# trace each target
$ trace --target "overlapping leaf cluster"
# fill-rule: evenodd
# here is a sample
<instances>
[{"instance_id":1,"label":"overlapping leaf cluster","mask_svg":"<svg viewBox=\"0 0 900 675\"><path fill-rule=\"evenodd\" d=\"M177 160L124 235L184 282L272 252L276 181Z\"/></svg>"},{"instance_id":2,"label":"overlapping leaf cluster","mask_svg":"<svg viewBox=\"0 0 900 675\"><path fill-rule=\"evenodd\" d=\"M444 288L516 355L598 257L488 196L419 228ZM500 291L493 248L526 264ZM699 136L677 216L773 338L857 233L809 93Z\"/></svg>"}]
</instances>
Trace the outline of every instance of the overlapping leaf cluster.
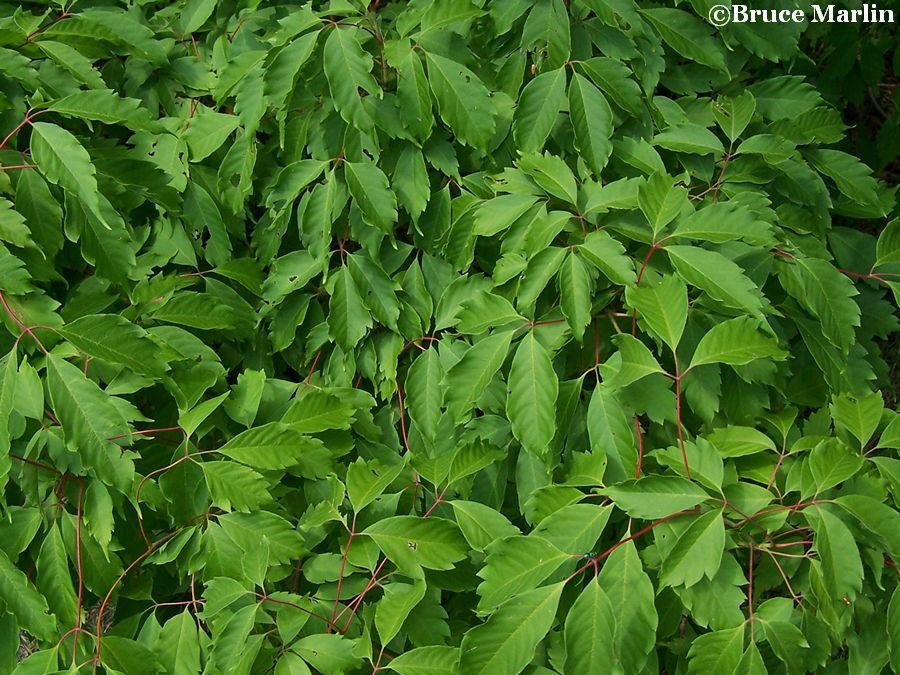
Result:
<instances>
[{"instance_id":1,"label":"overlapping leaf cluster","mask_svg":"<svg viewBox=\"0 0 900 675\"><path fill-rule=\"evenodd\" d=\"M898 327L900 236L894 193L853 156L835 148L846 132L841 116L793 67L804 25L709 27L701 0L675 8L621 0L439 0L289 3L142 0L4 7L0 21L0 285L5 355L0 363L0 469L5 485L0 533L0 671L18 673L418 673L900 672L900 459L900 419L878 393L888 375L879 347Z\"/></svg>"}]
</instances>

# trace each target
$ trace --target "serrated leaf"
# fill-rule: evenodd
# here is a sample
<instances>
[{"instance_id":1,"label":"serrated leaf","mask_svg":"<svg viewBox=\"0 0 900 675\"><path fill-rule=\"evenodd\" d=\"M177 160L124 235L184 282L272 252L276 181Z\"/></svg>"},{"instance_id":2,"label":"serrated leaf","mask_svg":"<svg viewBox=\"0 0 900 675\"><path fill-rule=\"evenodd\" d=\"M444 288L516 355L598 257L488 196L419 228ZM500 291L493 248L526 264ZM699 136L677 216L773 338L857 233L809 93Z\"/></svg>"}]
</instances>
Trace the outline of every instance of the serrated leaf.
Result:
<instances>
[{"instance_id":1,"label":"serrated leaf","mask_svg":"<svg viewBox=\"0 0 900 675\"><path fill-rule=\"evenodd\" d=\"M595 576L587 585L575 601L566 618L564 634L566 645L566 658L563 673L586 673L603 672L615 659L611 627L614 623L612 604Z\"/></svg>"},{"instance_id":2,"label":"serrated leaf","mask_svg":"<svg viewBox=\"0 0 900 675\"><path fill-rule=\"evenodd\" d=\"M660 578L660 586L671 586L682 585L690 587L705 577L711 580L718 571L725 545L725 529L722 512L713 510L695 518L682 533L663 561Z\"/></svg>"},{"instance_id":3,"label":"serrated leaf","mask_svg":"<svg viewBox=\"0 0 900 675\"><path fill-rule=\"evenodd\" d=\"M521 341L512 360L508 382L507 410L513 433L527 451L540 455L545 453L556 432L555 410L558 391L558 378L553 368L550 355L535 336L532 330Z\"/></svg>"},{"instance_id":4,"label":"serrated leaf","mask_svg":"<svg viewBox=\"0 0 900 675\"><path fill-rule=\"evenodd\" d=\"M431 52L426 52L426 59L428 66L429 84L437 104L440 117L450 128L460 142L479 150L485 150L495 130L494 109L488 90L477 76L462 64Z\"/></svg>"},{"instance_id":5,"label":"serrated leaf","mask_svg":"<svg viewBox=\"0 0 900 675\"><path fill-rule=\"evenodd\" d=\"M367 528L363 533L373 539L386 556L403 569L409 571L414 571L420 566L428 569L443 570L452 569L455 563L464 558L468 549L460 532L455 524L447 520L435 517L426 519L415 516L395 516L378 521Z\"/></svg>"},{"instance_id":6,"label":"serrated leaf","mask_svg":"<svg viewBox=\"0 0 900 675\"><path fill-rule=\"evenodd\" d=\"M371 318L364 304L358 288L352 277L349 268L343 266L332 277L333 289L329 304L328 325L332 336L342 348L348 351L353 349L366 334L372 326Z\"/></svg>"},{"instance_id":7,"label":"serrated leaf","mask_svg":"<svg viewBox=\"0 0 900 675\"><path fill-rule=\"evenodd\" d=\"M763 300L759 290L750 278L746 276L741 268L720 253L692 246L668 246L666 250L674 267L683 280L707 293L710 297L731 307L756 316L762 316Z\"/></svg>"},{"instance_id":8,"label":"serrated leaf","mask_svg":"<svg viewBox=\"0 0 900 675\"><path fill-rule=\"evenodd\" d=\"M778 346L777 339L761 332L758 321L749 317L738 317L715 325L702 337L694 353L690 367L713 363L725 363L731 365L743 365L761 358L769 358L782 361L788 354Z\"/></svg>"},{"instance_id":9,"label":"serrated leaf","mask_svg":"<svg viewBox=\"0 0 900 675\"><path fill-rule=\"evenodd\" d=\"M821 321L821 330L827 339L845 354L849 351L850 346L855 340L855 327L860 325L860 308L853 299L858 293L850 279L840 273L828 262L815 258L797 258L779 270L779 279L783 287L803 307Z\"/></svg>"},{"instance_id":10,"label":"serrated leaf","mask_svg":"<svg viewBox=\"0 0 900 675\"><path fill-rule=\"evenodd\" d=\"M92 381L85 377L81 369L51 354L48 358L48 387L53 408L65 430L68 441L78 453L83 464L93 470L99 478L109 485L121 490L130 485L134 474L133 461L123 456L119 447L108 439L115 437L129 437L128 424L119 409L107 394Z\"/></svg>"},{"instance_id":11,"label":"serrated leaf","mask_svg":"<svg viewBox=\"0 0 900 675\"><path fill-rule=\"evenodd\" d=\"M561 67L554 70L542 73L529 82L522 91L517 105L513 129L515 141L523 152L541 152L548 137L565 102L566 75L565 68Z\"/></svg>"},{"instance_id":12,"label":"serrated leaf","mask_svg":"<svg viewBox=\"0 0 900 675\"><path fill-rule=\"evenodd\" d=\"M234 460L253 467L268 469L283 469L297 464L305 453L312 453L322 447L321 440L304 435L291 426L280 422L273 422L262 426L249 429L239 434L217 449L218 452Z\"/></svg>"},{"instance_id":13,"label":"serrated leaf","mask_svg":"<svg viewBox=\"0 0 900 675\"><path fill-rule=\"evenodd\" d=\"M373 122L360 94L360 89L370 95L381 95L381 89L371 73L373 58L361 48L358 37L359 28L333 26L325 42L323 52L323 69L331 92L335 107L346 121L361 130L371 129Z\"/></svg>"},{"instance_id":14,"label":"serrated leaf","mask_svg":"<svg viewBox=\"0 0 900 675\"><path fill-rule=\"evenodd\" d=\"M651 288L641 287L626 287L625 297L628 304L637 310L639 322L646 326L652 334L660 339L673 350L679 345L686 324L688 309L687 287L679 278L672 275L666 275L657 286Z\"/></svg>"},{"instance_id":15,"label":"serrated leaf","mask_svg":"<svg viewBox=\"0 0 900 675\"><path fill-rule=\"evenodd\" d=\"M637 481L629 482L604 488L604 493L608 495L618 507L634 518L649 520L660 518L694 507L706 500L708 496L704 490L695 484L683 478L668 476L648 476Z\"/></svg>"},{"instance_id":16,"label":"serrated leaf","mask_svg":"<svg viewBox=\"0 0 900 675\"><path fill-rule=\"evenodd\" d=\"M611 109L603 94L586 79L577 73L574 73L568 91L570 117L575 133L577 148L582 158L595 175L599 175L606 165L612 152L612 144L610 140L613 130L613 119Z\"/></svg>"},{"instance_id":17,"label":"serrated leaf","mask_svg":"<svg viewBox=\"0 0 900 675\"><path fill-rule=\"evenodd\" d=\"M389 234L393 225L397 220L397 201L386 176L375 164L367 162L344 162L344 173L350 193L366 219Z\"/></svg>"},{"instance_id":18,"label":"serrated leaf","mask_svg":"<svg viewBox=\"0 0 900 675\"><path fill-rule=\"evenodd\" d=\"M571 252L561 266L558 276L558 281L561 297L561 309L576 339L581 343L586 327L591 321L591 316L593 285L589 271L579 256Z\"/></svg>"},{"instance_id":19,"label":"serrated leaf","mask_svg":"<svg viewBox=\"0 0 900 675\"><path fill-rule=\"evenodd\" d=\"M448 369L444 379L446 387L445 400L449 412L457 422L466 418L478 399L499 370L507 356L512 338L512 331L507 331L483 338L467 349L458 362Z\"/></svg>"},{"instance_id":20,"label":"serrated leaf","mask_svg":"<svg viewBox=\"0 0 900 675\"><path fill-rule=\"evenodd\" d=\"M551 626L564 584L559 583L533 590L511 599L500 607L485 623L467 631L460 646L460 669L467 673L480 674L503 672L520 672L532 659L536 648Z\"/></svg>"},{"instance_id":21,"label":"serrated leaf","mask_svg":"<svg viewBox=\"0 0 900 675\"><path fill-rule=\"evenodd\" d=\"M96 170L88 153L76 137L66 130L54 124L35 122L32 126L31 151L35 162L46 179L51 183L59 186L79 199L88 213L92 214L105 228L110 229L100 208L100 195L96 179Z\"/></svg>"}]
</instances>

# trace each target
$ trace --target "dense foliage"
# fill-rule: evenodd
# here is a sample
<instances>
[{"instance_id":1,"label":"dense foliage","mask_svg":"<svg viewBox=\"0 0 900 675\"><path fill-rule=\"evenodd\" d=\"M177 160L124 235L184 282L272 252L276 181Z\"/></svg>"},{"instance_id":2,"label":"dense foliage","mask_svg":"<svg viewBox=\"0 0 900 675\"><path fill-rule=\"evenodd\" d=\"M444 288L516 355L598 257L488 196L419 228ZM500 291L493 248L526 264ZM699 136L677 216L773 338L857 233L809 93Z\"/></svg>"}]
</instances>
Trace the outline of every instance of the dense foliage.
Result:
<instances>
[{"instance_id":1,"label":"dense foliage","mask_svg":"<svg viewBox=\"0 0 900 675\"><path fill-rule=\"evenodd\" d=\"M796 24L711 28L704 0L674 8L622 0L414 0L408 3L335 0L307 5L203 0L0 5L0 349L0 470L4 483L0 544L0 672L33 673L401 673L855 673L900 672L900 417L881 397L889 375L880 350L898 329L900 229L893 192L842 144L847 130L828 69L838 62L826 28ZM821 45L821 70L799 45ZM889 60L895 42L873 42Z\"/></svg>"}]
</instances>

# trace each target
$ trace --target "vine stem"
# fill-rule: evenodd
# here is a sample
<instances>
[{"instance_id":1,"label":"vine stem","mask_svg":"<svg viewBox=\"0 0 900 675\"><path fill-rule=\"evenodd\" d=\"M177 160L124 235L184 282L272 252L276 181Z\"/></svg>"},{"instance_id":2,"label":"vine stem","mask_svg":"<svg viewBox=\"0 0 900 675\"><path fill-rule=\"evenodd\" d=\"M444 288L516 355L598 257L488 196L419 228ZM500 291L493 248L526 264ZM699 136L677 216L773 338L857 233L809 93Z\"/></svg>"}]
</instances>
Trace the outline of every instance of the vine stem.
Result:
<instances>
[{"instance_id":1,"label":"vine stem","mask_svg":"<svg viewBox=\"0 0 900 675\"><path fill-rule=\"evenodd\" d=\"M335 596L328 628L327 632L331 632L335 622L340 601L340 596L343 583L348 556L356 533L356 523L357 515L354 514L351 524L348 540L342 556Z\"/></svg>"},{"instance_id":2,"label":"vine stem","mask_svg":"<svg viewBox=\"0 0 900 675\"><path fill-rule=\"evenodd\" d=\"M103 619L105 611L113 594L128 574L161 546L184 530L183 526L162 537L148 546L146 550L136 558L121 572L104 597L99 607L97 616L96 639L95 655L93 659L93 673L97 673L97 666L100 664L102 655L102 645Z\"/></svg>"},{"instance_id":3,"label":"vine stem","mask_svg":"<svg viewBox=\"0 0 900 675\"><path fill-rule=\"evenodd\" d=\"M682 415L682 405L681 384L682 374L680 370L677 354L673 347L673 354L674 364L676 372L675 376L676 402L676 424L679 443L685 470L686 477L691 481L692 477L687 456L683 432Z\"/></svg>"},{"instance_id":4,"label":"vine stem","mask_svg":"<svg viewBox=\"0 0 900 675\"><path fill-rule=\"evenodd\" d=\"M751 634L751 642L755 639L754 632L753 595L754 559L755 550L752 543L749 549L748 578L748 612Z\"/></svg>"},{"instance_id":5,"label":"vine stem","mask_svg":"<svg viewBox=\"0 0 900 675\"><path fill-rule=\"evenodd\" d=\"M82 624L82 616L84 581L82 558L82 531L83 509L84 483L83 479L79 478L78 481L79 486L78 497L76 521L76 536L75 540L76 550L76 569L78 585L77 590L76 623L74 629L72 659L75 664L77 657L78 638L81 632Z\"/></svg>"},{"instance_id":6,"label":"vine stem","mask_svg":"<svg viewBox=\"0 0 900 675\"><path fill-rule=\"evenodd\" d=\"M593 566L595 570L595 576L598 571L598 563L610 555L621 546L640 537L656 528L664 523L684 515L698 514L699 510L696 506L695 508L680 511L669 515L654 521L640 530L617 542L603 552L589 558L588 562L571 574L565 581L567 582L574 578L583 572L589 567Z\"/></svg>"},{"instance_id":7,"label":"vine stem","mask_svg":"<svg viewBox=\"0 0 900 675\"><path fill-rule=\"evenodd\" d=\"M50 354L46 348L30 327L20 320L13 310L10 307L2 291L0 291L0 302L9 317L17 324L20 329L31 336L36 343L45 354ZM3 146L8 138L0 145L1 150Z\"/></svg>"}]
</instances>

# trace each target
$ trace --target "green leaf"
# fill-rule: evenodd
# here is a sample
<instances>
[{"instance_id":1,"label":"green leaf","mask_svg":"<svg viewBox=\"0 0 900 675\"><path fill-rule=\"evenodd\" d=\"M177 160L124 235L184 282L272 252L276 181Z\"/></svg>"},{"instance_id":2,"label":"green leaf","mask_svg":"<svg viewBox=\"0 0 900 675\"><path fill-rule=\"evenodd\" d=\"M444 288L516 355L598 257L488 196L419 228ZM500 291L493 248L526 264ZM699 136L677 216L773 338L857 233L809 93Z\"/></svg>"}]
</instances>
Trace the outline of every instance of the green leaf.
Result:
<instances>
[{"instance_id":1,"label":"green leaf","mask_svg":"<svg viewBox=\"0 0 900 675\"><path fill-rule=\"evenodd\" d=\"M709 498L705 491L694 483L683 478L670 476L648 476L637 481L629 482L604 488L603 492L611 498L616 506L632 517L650 520L664 517L696 506Z\"/></svg>"},{"instance_id":2,"label":"green leaf","mask_svg":"<svg viewBox=\"0 0 900 675\"><path fill-rule=\"evenodd\" d=\"M736 673L743 657L744 625L729 629L721 630L703 634L694 639L688 654L689 662L689 673Z\"/></svg>"},{"instance_id":3,"label":"green leaf","mask_svg":"<svg viewBox=\"0 0 900 675\"><path fill-rule=\"evenodd\" d=\"M59 333L86 355L125 365L137 373L146 373L158 376L166 369L165 361L158 346L143 329L118 314L96 314L82 317L58 329Z\"/></svg>"},{"instance_id":4,"label":"green leaf","mask_svg":"<svg viewBox=\"0 0 900 675\"><path fill-rule=\"evenodd\" d=\"M624 246L607 233L603 231L596 231L588 234L583 243L577 248L590 263L596 267L612 282L620 285L629 286L635 282L635 274L632 261L625 253Z\"/></svg>"},{"instance_id":5,"label":"green leaf","mask_svg":"<svg viewBox=\"0 0 900 675\"><path fill-rule=\"evenodd\" d=\"M582 158L595 175L600 175L607 163L612 152L612 144L610 140L613 132L613 118L611 109L603 94L586 79L577 73L574 73L568 91L570 117L575 132L576 146Z\"/></svg>"},{"instance_id":6,"label":"green leaf","mask_svg":"<svg viewBox=\"0 0 900 675\"><path fill-rule=\"evenodd\" d=\"M0 479L5 480L10 468L9 452L11 448L10 422L12 418L18 374L18 359L15 348L4 359L0 371Z\"/></svg>"},{"instance_id":7,"label":"green leaf","mask_svg":"<svg viewBox=\"0 0 900 675\"><path fill-rule=\"evenodd\" d=\"M565 622L564 634L566 646L566 658L563 673L589 673L602 672L614 662L614 650L611 627L615 621L612 604L595 576L583 590L570 609Z\"/></svg>"},{"instance_id":8,"label":"green leaf","mask_svg":"<svg viewBox=\"0 0 900 675\"><path fill-rule=\"evenodd\" d=\"M687 321L688 305L687 288L680 278L667 274L657 286L651 288L643 287L626 287L625 294L626 301L638 314L638 320L656 337L675 350L681 339Z\"/></svg>"},{"instance_id":9,"label":"green leaf","mask_svg":"<svg viewBox=\"0 0 900 675\"><path fill-rule=\"evenodd\" d=\"M157 648L160 662L168 673L183 673L187 675L197 674L201 672L200 645L198 639L198 632L196 620L190 612L186 610L168 620L161 630Z\"/></svg>"},{"instance_id":10,"label":"green leaf","mask_svg":"<svg viewBox=\"0 0 900 675\"><path fill-rule=\"evenodd\" d=\"M234 460L254 467L268 469L282 469L298 464L306 453L313 453L322 448L321 440L304 435L291 426L280 422L273 422L262 426L249 429L239 434L218 448L218 452Z\"/></svg>"},{"instance_id":11,"label":"green leaf","mask_svg":"<svg viewBox=\"0 0 900 675\"><path fill-rule=\"evenodd\" d=\"M462 64L431 52L426 52L426 59L428 66L429 84L437 104L440 117L450 127L458 141L479 150L486 150L495 130L494 107L489 92L477 75Z\"/></svg>"},{"instance_id":12,"label":"green leaf","mask_svg":"<svg viewBox=\"0 0 900 675\"><path fill-rule=\"evenodd\" d=\"M413 420L419 429L427 438L434 440L437 432L441 416L444 396L444 388L441 383L445 374L443 365L435 349L428 349L416 358L409 370L406 381L406 404Z\"/></svg>"},{"instance_id":13,"label":"green leaf","mask_svg":"<svg viewBox=\"0 0 900 675\"><path fill-rule=\"evenodd\" d=\"M635 337L625 334L614 335L613 341L617 346L620 359L618 366L613 374L604 378L609 387L618 388L627 386L647 376L652 374L665 372L647 347Z\"/></svg>"},{"instance_id":14,"label":"green leaf","mask_svg":"<svg viewBox=\"0 0 900 675\"><path fill-rule=\"evenodd\" d=\"M643 109L642 93L638 84L632 77L632 70L618 59L606 57L595 57L579 62L577 65L613 102L624 110L635 115L639 115Z\"/></svg>"},{"instance_id":15,"label":"green leaf","mask_svg":"<svg viewBox=\"0 0 900 675\"><path fill-rule=\"evenodd\" d=\"M752 120L756 109L756 100L748 90L737 96L720 97L713 107L713 114L719 126L731 142L737 140Z\"/></svg>"},{"instance_id":16,"label":"green leaf","mask_svg":"<svg viewBox=\"0 0 900 675\"><path fill-rule=\"evenodd\" d=\"M527 451L543 456L556 432L556 403L558 392L558 380L551 361L551 356L535 336L533 330L527 333L520 343L513 358L508 379L507 413L515 436Z\"/></svg>"},{"instance_id":17,"label":"green leaf","mask_svg":"<svg viewBox=\"0 0 900 675\"><path fill-rule=\"evenodd\" d=\"M633 476L637 461L637 450L633 431L634 427L633 422L626 413L613 389L602 385L596 387L592 393L587 412L587 428L592 449L596 452L605 453L608 463L606 477L607 481L620 481Z\"/></svg>"},{"instance_id":18,"label":"green leaf","mask_svg":"<svg viewBox=\"0 0 900 675\"><path fill-rule=\"evenodd\" d=\"M565 67L542 73L529 82L522 91L516 110L513 131L515 140L522 152L540 152L544 145L565 103L566 77Z\"/></svg>"},{"instance_id":19,"label":"green leaf","mask_svg":"<svg viewBox=\"0 0 900 675\"><path fill-rule=\"evenodd\" d=\"M378 521L362 532L371 538L390 560L406 571L414 572L420 566L428 569L443 570L453 569L455 563L463 559L468 551L465 541L456 525L450 521L435 517L426 519L415 516L395 516Z\"/></svg>"},{"instance_id":20,"label":"green leaf","mask_svg":"<svg viewBox=\"0 0 900 675\"><path fill-rule=\"evenodd\" d=\"M355 27L343 27L333 26L325 42L323 53L323 68L335 106L342 118L359 129L364 131L372 128L373 124L370 112L364 104L364 99L360 94L360 89L370 95L381 95L381 89L371 73L373 58L362 49L357 36L359 29Z\"/></svg>"},{"instance_id":21,"label":"green leaf","mask_svg":"<svg viewBox=\"0 0 900 675\"><path fill-rule=\"evenodd\" d=\"M348 267L342 267L330 278L333 285L329 305L328 324L330 333L334 340L346 351L352 350L367 333L372 326L371 318L364 304L358 288Z\"/></svg>"},{"instance_id":22,"label":"green leaf","mask_svg":"<svg viewBox=\"0 0 900 675\"><path fill-rule=\"evenodd\" d=\"M488 547L484 566L478 573L484 581L478 586L477 592L479 597L478 610L482 612L491 612L510 598L515 597L537 587L571 557L543 538L534 535L524 536L519 535L496 541Z\"/></svg>"},{"instance_id":23,"label":"green leaf","mask_svg":"<svg viewBox=\"0 0 900 675\"><path fill-rule=\"evenodd\" d=\"M699 125L687 123L669 129L654 136L652 144L676 152L701 155L711 154L718 156L724 153L724 148L721 142L714 133Z\"/></svg>"},{"instance_id":24,"label":"green leaf","mask_svg":"<svg viewBox=\"0 0 900 675\"><path fill-rule=\"evenodd\" d=\"M862 465L863 461L861 457L836 439L828 438L819 443L810 453L808 465L811 477L815 486L815 492L819 493L832 487L848 479L856 473Z\"/></svg>"},{"instance_id":25,"label":"green leaf","mask_svg":"<svg viewBox=\"0 0 900 675\"><path fill-rule=\"evenodd\" d=\"M633 542L626 542L618 547L605 561L597 578L608 599L613 618L611 636L614 660L625 673L642 671L649 655L655 646L655 637L658 621L656 608L654 602L655 591L652 583L643 568Z\"/></svg>"},{"instance_id":26,"label":"green leaf","mask_svg":"<svg viewBox=\"0 0 900 675\"><path fill-rule=\"evenodd\" d=\"M742 269L720 253L692 246L668 246L666 250L677 273L688 283L702 290L714 299L732 308L744 311L761 318L764 302L761 293L751 279L745 275Z\"/></svg>"},{"instance_id":27,"label":"green leaf","mask_svg":"<svg viewBox=\"0 0 900 675\"><path fill-rule=\"evenodd\" d=\"M461 500L455 500L451 502L459 527L470 546L476 550L482 551L493 542L513 536L519 533L518 529L510 523L508 519L499 512L485 505L476 502Z\"/></svg>"},{"instance_id":28,"label":"green leaf","mask_svg":"<svg viewBox=\"0 0 900 675\"><path fill-rule=\"evenodd\" d=\"M522 216L538 201L536 197L531 195L509 194L495 197L482 203L478 208L475 218L474 234L482 236L492 236L507 229Z\"/></svg>"},{"instance_id":29,"label":"green leaf","mask_svg":"<svg viewBox=\"0 0 900 675\"><path fill-rule=\"evenodd\" d=\"M820 560L825 586L834 602L853 600L862 588L863 576L863 569L857 545L848 527L826 506L809 507L803 511L815 533L813 547Z\"/></svg>"},{"instance_id":30,"label":"green leaf","mask_svg":"<svg viewBox=\"0 0 900 675\"><path fill-rule=\"evenodd\" d=\"M384 585L384 595L376 605L375 616L375 625L382 643L387 644L395 637L414 608L424 597L427 588L423 580L416 579L413 584L409 584L397 582Z\"/></svg>"},{"instance_id":31,"label":"green leaf","mask_svg":"<svg viewBox=\"0 0 900 675\"><path fill-rule=\"evenodd\" d=\"M674 586L681 585L689 587L697 583L704 577L713 579L719 569L725 544L725 527L721 511L709 511L693 520L681 534L673 547L663 561L660 578L660 586Z\"/></svg>"},{"instance_id":32,"label":"green leaf","mask_svg":"<svg viewBox=\"0 0 900 675\"><path fill-rule=\"evenodd\" d=\"M691 60L718 70L727 72L724 56L724 52L719 43L711 34L710 26L693 15L681 10L667 8L639 9L642 16L646 18L660 34L664 41L680 54Z\"/></svg>"},{"instance_id":33,"label":"green leaf","mask_svg":"<svg viewBox=\"0 0 900 675\"><path fill-rule=\"evenodd\" d=\"M860 308L852 298L858 294L851 280L842 274L829 263L817 258L795 258L792 262L781 267L779 271L779 279L783 287L799 304L821 321L821 328L826 338L846 355L855 340L854 328L860 325Z\"/></svg>"},{"instance_id":34,"label":"green leaf","mask_svg":"<svg viewBox=\"0 0 900 675\"><path fill-rule=\"evenodd\" d=\"M805 155L812 165L820 172L830 177L845 196L858 203L868 205L878 205L878 184L871 174L871 170L857 158L844 152L828 149L816 149L807 151Z\"/></svg>"},{"instance_id":35,"label":"green leaf","mask_svg":"<svg viewBox=\"0 0 900 675\"><path fill-rule=\"evenodd\" d=\"M549 194L573 205L577 203L577 187L574 175L564 160L557 156L545 152L544 154L533 154L523 155L518 161L518 165L521 170L533 178L538 185Z\"/></svg>"},{"instance_id":36,"label":"green leaf","mask_svg":"<svg viewBox=\"0 0 900 675\"><path fill-rule=\"evenodd\" d=\"M504 672L520 672L532 660L537 646L549 630L554 619L564 583L559 583L549 586L541 587L510 599L492 614L488 621L467 631L463 637L460 647L460 659L459 666L462 672L477 674Z\"/></svg>"},{"instance_id":37,"label":"green leaf","mask_svg":"<svg viewBox=\"0 0 900 675\"><path fill-rule=\"evenodd\" d=\"M655 237L684 210L688 203L688 197L687 190L683 187L676 185L674 179L664 173L656 172L649 176L646 181L639 184L638 191L638 204L641 211L649 223Z\"/></svg>"},{"instance_id":38,"label":"green leaf","mask_svg":"<svg viewBox=\"0 0 900 675\"><path fill-rule=\"evenodd\" d=\"M221 461L202 462L201 467L212 502L215 506L225 511L236 510L250 513L271 500L268 488L268 483L263 476L252 469L233 462Z\"/></svg>"},{"instance_id":39,"label":"green leaf","mask_svg":"<svg viewBox=\"0 0 900 675\"><path fill-rule=\"evenodd\" d=\"M206 248L206 259L213 265L225 264L231 259L232 249L232 244L218 206L206 190L194 183L190 183L185 194L184 206L185 218L190 227L199 230L208 232L209 238Z\"/></svg>"},{"instance_id":40,"label":"green leaf","mask_svg":"<svg viewBox=\"0 0 900 675\"><path fill-rule=\"evenodd\" d=\"M767 450L775 450L775 444L770 438L758 430L743 426L731 425L726 427L715 429L707 438L716 448L722 457L738 457L753 454Z\"/></svg>"},{"instance_id":41,"label":"green leaf","mask_svg":"<svg viewBox=\"0 0 900 675\"><path fill-rule=\"evenodd\" d=\"M784 360L788 354L779 347L777 339L761 332L759 321L749 317L738 317L715 325L702 337L694 353L690 368L711 363L723 363L731 365L743 365L762 358L770 358L776 360Z\"/></svg>"},{"instance_id":42,"label":"green leaf","mask_svg":"<svg viewBox=\"0 0 900 675\"><path fill-rule=\"evenodd\" d=\"M160 125L151 119L148 108L142 106L143 101L133 98L122 98L110 89L95 89L87 91L79 91L52 102L46 109L67 117L101 122L105 124L122 124L136 131L160 131Z\"/></svg>"},{"instance_id":43,"label":"green leaf","mask_svg":"<svg viewBox=\"0 0 900 675\"><path fill-rule=\"evenodd\" d=\"M78 608L76 592L70 572L65 547L58 524L54 524L45 535L36 560L36 585L38 590L46 599L49 608L62 625L75 624Z\"/></svg>"},{"instance_id":44,"label":"green leaf","mask_svg":"<svg viewBox=\"0 0 900 675\"><path fill-rule=\"evenodd\" d=\"M371 503L384 492L389 485L398 477L406 464L401 461L386 465L374 460L366 461L360 458L348 466L346 481L347 494L355 512L359 512Z\"/></svg>"},{"instance_id":45,"label":"green leaf","mask_svg":"<svg viewBox=\"0 0 900 675\"><path fill-rule=\"evenodd\" d=\"M416 50L410 48L405 50L401 56L392 59L391 53L386 49L387 59L397 70L397 96L400 112L400 118L404 125L418 141L423 142L430 136L434 125L431 94L421 58Z\"/></svg>"},{"instance_id":46,"label":"green leaf","mask_svg":"<svg viewBox=\"0 0 900 675\"><path fill-rule=\"evenodd\" d=\"M880 422L884 408L884 402L879 392L875 392L863 397L856 397L846 394L834 398L830 407L832 417L837 427L847 430L859 443L860 449L864 448L874 434Z\"/></svg>"},{"instance_id":47,"label":"green leaf","mask_svg":"<svg viewBox=\"0 0 900 675\"><path fill-rule=\"evenodd\" d=\"M344 174L351 194L355 202L361 210L366 220L389 234L392 226L398 219L396 197L391 190L387 177L375 164L367 162L344 162Z\"/></svg>"},{"instance_id":48,"label":"green leaf","mask_svg":"<svg viewBox=\"0 0 900 675\"><path fill-rule=\"evenodd\" d=\"M837 498L833 501L853 516L862 528L874 534L881 544L887 555L894 558L900 555L900 514L889 506L871 497L862 495L848 494Z\"/></svg>"},{"instance_id":49,"label":"green leaf","mask_svg":"<svg viewBox=\"0 0 900 675\"><path fill-rule=\"evenodd\" d=\"M341 635L329 634L320 634L305 637L296 642L291 648L319 672L339 672L352 671L360 666L360 658L355 655L354 651L355 642Z\"/></svg>"},{"instance_id":50,"label":"green leaf","mask_svg":"<svg viewBox=\"0 0 900 675\"><path fill-rule=\"evenodd\" d=\"M67 441L85 466L93 470L98 477L107 484L121 490L130 485L134 474L134 466L132 460L122 455L120 447L108 439L129 436L129 428L126 420L111 398L92 381L85 377L81 369L56 356L50 355L47 362L47 382L53 408L65 431Z\"/></svg>"},{"instance_id":51,"label":"green leaf","mask_svg":"<svg viewBox=\"0 0 900 675\"><path fill-rule=\"evenodd\" d=\"M508 354L512 336L511 330L483 338L467 349L462 356L446 373L444 380L445 386L445 401L448 411L456 422L460 422L468 416L476 402L500 369Z\"/></svg>"},{"instance_id":52,"label":"green leaf","mask_svg":"<svg viewBox=\"0 0 900 675\"><path fill-rule=\"evenodd\" d=\"M700 240L718 244L730 241L743 240L750 244L759 245L769 245L774 242L769 224L758 219L756 215L747 207L734 202L717 202L706 206L679 220L671 236L676 237Z\"/></svg>"},{"instance_id":53,"label":"green leaf","mask_svg":"<svg viewBox=\"0 0 900 675\"><path fill-rule=\"evenodd\" d=\"M32 157L46 179L51 183L59 186L79 199L86 211L91 214L106 228L111 229L100 208L100 195L96 178L96 170L87 151L75 136L66 130L54 124L36 122L32 125L31 149Z\"/></svg>"},{"instance_id":54,"label":"green leaf","mask_svg":"<svg viewBox=\"0 0 900 675\"><path fill-rule=\"evenodd\" d=\"M440 646L430 646L418 647L407 651L388 662L385 666L402 675L455 675L459 658L459 651L457 647Z\"/></svg>"},{"instance_id":55,"label":"green leaf","mask_svg":"<svg viewBox=\"0 0 900 675\"><path fill-rule=\"evenodd\" d=\"M57 630L57 618L50 614L47 602L27 578L23 572L16 568L4 552L0 552L0 598L3 602L7 610L13 614L22 628L38 639L47 641L55 639Z\"/></svg>"},{"instance_id":56,"label":"green leaf","mask_svg":"<svg viewBox=\"0 0 900 675\"><path fill-rule=\"evenodd\" d=\"M573 333L578 341L582 341L585 329L591 322L593 283L588 269L579 256L574 253L568 254L559 271L558 280L561 296L561 309Z\"/></svg>"}]
</instances>

